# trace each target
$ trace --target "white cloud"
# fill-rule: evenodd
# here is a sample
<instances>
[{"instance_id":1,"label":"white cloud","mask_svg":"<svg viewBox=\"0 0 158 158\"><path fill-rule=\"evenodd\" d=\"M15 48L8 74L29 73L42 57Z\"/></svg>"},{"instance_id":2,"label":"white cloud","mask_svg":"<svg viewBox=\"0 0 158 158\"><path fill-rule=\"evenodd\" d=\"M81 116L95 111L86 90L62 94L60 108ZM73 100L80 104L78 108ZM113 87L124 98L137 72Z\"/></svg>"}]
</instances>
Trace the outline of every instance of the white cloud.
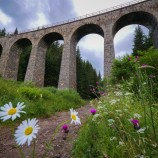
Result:
<instances>
[{"instance_id":1,"label":"white cloud","mask_svg":"<svg viewBox=\"0 0 158 158\"><path fill-rule=\"evenodd\" d=\"M37 14L37 19L36 20L31 22L29 27L36 27L44 25L49 24L49 21L46 17L44 13L40 12L38 13Z\"/></svg>"},{"instance_id":2,"label":"white cloud","mask_svg":"<svg viewBox=\"0 0 158 158\"><path fill-rule=\"evenodd\" d=\"M79 46L80 44L80 47L84 47L85 48L89 51L103 51L104 47L104 41L103 37L99 36L101 35L94 34L90 34L86 36L81 39L78 43Z\"/></svg>"},{"instance_id":3,"label":"white cloud","mask_svg":"<svg viewBox=\"0 0 158 158\"><path fill-rule=\"evenodd\" d=\"M88 35L84 37L78 42L77 46L79 46L82 59L87 60L90 62L97 71L98 73L100 70L102 76L103 74L104 57L104 41L103 37L99 36L101 35L93 34L89 34L91 35Z\"/></svg>"},{"instance_id":4,"label":"white cloud","mask_svg":"<svg viewBox=\"0 0 158 158\"><path fill-rule=\"evenodd\" d=\"M96 1L88 0L73 0L74 6L75 9L79 16L80 15L84 15L86 14L95 12L106 9L107 8L108 8L118 5L128 2L132 1L130 0L118 0L120 1L112 0L94 0Z\"/></svg>"},{"instance_id":5,"label":"white cloud","mask_svg":"<svg viewBox=\"0 0 158 158\"><path fill-rule=\"evenodd\" d=\"M2 25L7 25L11 23L12 21L12 19L4 13L3 13L1 9L0 10L0 23L2 23Z\"/></svg>"}]
</instances>

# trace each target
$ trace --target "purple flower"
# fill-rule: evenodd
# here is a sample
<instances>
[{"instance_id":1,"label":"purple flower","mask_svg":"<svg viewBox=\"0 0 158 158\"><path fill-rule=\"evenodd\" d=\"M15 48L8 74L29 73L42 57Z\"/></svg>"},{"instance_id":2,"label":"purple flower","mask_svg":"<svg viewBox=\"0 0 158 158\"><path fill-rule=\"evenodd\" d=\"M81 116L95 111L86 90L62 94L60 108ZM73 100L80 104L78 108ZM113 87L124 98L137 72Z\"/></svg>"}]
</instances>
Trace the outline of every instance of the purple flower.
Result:
<instances>
[{"instance_id":1,"label":"purple flower","mask_svg":"<svg viewBox=\"0 0 158 158\"><path fill-rule=\"evenodd\" d=\"M90 111L93 116L95 114L97 110L95 109L91 109Z\"/></svg>"},{"instance_id":2,"label":"purple flower","mask_svg":"<svg viewBox=\"0 0 158 158\"><path fill-rule=\"evenodd\" d=\"M128 61L131 61L131 58L128 58Z\"/></svg>"},{"instance_id":3,"label":"purple flower","mask_svg":"<svg viewBox=\"0 0 158 158\"><path fill-rule=\"evenodd\" d=\"M66 134L67 133L69 132L68 127L69 126L65 124L62 126L62 128Z\"/></svg>"},{"instance_id":4,"label":"purple flower","mask_svg":"<svg viewBox=\"0 0 158 158\"><path fill-rule=\"evenodd\" d=\"M134 124L132 125L139 124L139 120L133 119L131 122Z\"/></svg>"},{"instance_id":5,"label":"purple flower","mask_svg":"<svg viewBox=\"0 0 158 158\"><path fill-rule=\"evenodd\" d=\"M99 85L99 82L96 82L96 85Z\"/></svg>"},{"instance_id":6,"label":"purple flower","mask_svg":"<svg viewBox=\"0 0 158 158\"><path fill-rule=\"evenodd\" d=\"M134 119L130 121L133 123L134 129L139 130L140 129L139 120Z\"/></svg>"},{"instance_id":7,"label":"purple flower","mask_svg":"<svg viewBox=\"0 0 158 158\"><path fill-rule=\"evenodd\" d=\"M102 91L100 91L99 94L102 95L105 93Z\"/></svg>"},{"instance_id":8,"label":"purple flower","mask_svg":"<svg viewBox=\"0 0 158 158\"><path fill-rule=\"evenodd\" d=\"M139 58L139 56L136 56L137 61Z\"/></svg>"}]
</instances>

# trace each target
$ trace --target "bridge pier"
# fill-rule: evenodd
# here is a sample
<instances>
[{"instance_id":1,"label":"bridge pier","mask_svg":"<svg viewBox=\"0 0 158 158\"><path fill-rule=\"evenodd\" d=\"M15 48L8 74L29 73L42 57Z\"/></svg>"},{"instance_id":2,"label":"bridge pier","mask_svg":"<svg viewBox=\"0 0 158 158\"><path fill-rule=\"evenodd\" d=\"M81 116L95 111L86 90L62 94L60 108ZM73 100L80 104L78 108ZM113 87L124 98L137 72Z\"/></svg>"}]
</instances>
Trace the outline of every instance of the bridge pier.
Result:
<instances>
[{"instance_id":1,"label":"bridge pier","mask_svg":"<svg viewBox=\"0 0 158 158\"><path fill-rule=\"evenodd\" d=\"M9 51L7 50L8 51L4 53L6 54L2 54L2 59L3 62L1 64L2 70L1 68L1 73L2 77L9 79L17 80L18 71L20 56L20 50L21 50L18 46L17 44L14 44ZM4 61L3 59L4 57L5 59Z\"/></svg>"},{"instance_id":2,"label":"bridge pier","mask_svg":"<svg viewBox=\"0 0 158 158\"><path fill-rule=\"evenodd\" d=\"M153 39L154 47L158 49L158 27L157 25L153 32ZM157 18L157 20L158 20L158 19Z\"/></svg>"},{"instance_id":3,"label":"bridge pier","mask_svg":"<svg viewBox=\"0 0 158 158\"><path fill-rule=\"evenodd\" d=\"M44 86L44 82L45 66L45 62L47 46L46 45L44 42L45 41L42 41L37 45L38 44L32 45L32 49L28 65L26 73L24 82L29 82L29 81L33 82L36 86L42 87Z\"/></svg>"},{"instance_id":4,"label":"bridge pier","mask_svg":"<svg viewBox=\"0 0 158 158\"><path fill-rule=\"evenodd\" d=\"M67 38L68 39L64 39L64 44L62 58L60 72L58 86L59 89L66 89L64 88L72 89L76 89L76 42L75 40L71 40Z\"/></svg>"},{"instance_id":5,"label":"bridge pier","mask_svg":"<svg viewBox=\"0 0 158 158\"><path fill-rule=\"evenodd\" d=\"M114 44L113 40L112 29L111 25L109 25L109 26L105 28L104 33L104 77L106 77L110 76L110 74L112 66L113 60L115 59Z\"/></svg>"}]
</instances>

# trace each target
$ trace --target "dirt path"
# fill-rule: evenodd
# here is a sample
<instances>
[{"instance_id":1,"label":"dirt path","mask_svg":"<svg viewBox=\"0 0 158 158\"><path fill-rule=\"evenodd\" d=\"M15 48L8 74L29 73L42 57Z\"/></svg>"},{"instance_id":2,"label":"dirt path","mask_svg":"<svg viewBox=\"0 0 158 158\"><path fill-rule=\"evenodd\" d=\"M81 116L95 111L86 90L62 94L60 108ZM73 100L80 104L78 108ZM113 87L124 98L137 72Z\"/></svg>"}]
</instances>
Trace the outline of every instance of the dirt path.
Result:
<instances>
[{"instance_id":1,"label":"dirt path","mask_svg":"<svg viewBox=\"0 0 158 158\"><path fill-rule=\"evenodd\" d=\"M45 157L48 158L71 158L70 153L71 155L72 146L74 141L81 126L82 125L70 125L70 113L69 111L67 112L60 112L55 114L57 115L53 115L49 118L45 119L39 119L39 122L40 130L37 137L36 142L36 157L38 158L42 158L42 156L45 152L45 142L48 142L51 138L57 126L61 123L68 120L69 122L68 124L70 128L68 134L66 134L62 131L60 127L56 135L51 144L53 144L53 147L49 147L52 148L50 149ZM6 127L2 129L0 129L0 158L20 158L20 155L15 142L13 139L10 128ZM87 118L90 114L89 109L91 108L90 104L80 108L76 110L79 114L77 115L80 117L82 124L86 121ZM32 150L32 145L33 147L32 143L29 147L25 145L23 147L23 152L25 153L26 157L27 158L31 158Z\"/></svg>"}]
</instances>

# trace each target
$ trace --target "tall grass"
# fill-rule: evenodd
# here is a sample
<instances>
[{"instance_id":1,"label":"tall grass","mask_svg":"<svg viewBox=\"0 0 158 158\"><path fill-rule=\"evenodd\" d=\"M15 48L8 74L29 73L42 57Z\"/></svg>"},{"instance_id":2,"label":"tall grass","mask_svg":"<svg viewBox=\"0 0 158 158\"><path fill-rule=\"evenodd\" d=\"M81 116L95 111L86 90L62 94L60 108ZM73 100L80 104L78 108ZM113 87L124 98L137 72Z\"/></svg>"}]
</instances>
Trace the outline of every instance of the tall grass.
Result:
<instances>
[{"instance_id":1,"label":"tall grass","mask_svg":"<svg viewBox=\"0 0 158 158\"><path fill-rule=\"evenodd\" d=\"M132 85L133 85L133 77L131 81L129 80L120 85L110 86L106 85L108 91L106 96L101 97L99 101L93 101L92 103L97 109L97 114L90 117L85 126L83 126L81 130L78 138L75 142L74 146L73 155L76 158L101 158L105 157L116 158L126 158L124 157L133 158L144 158L149 157L156 158L158 154L158 116L158 105L157 101L153 98L153 91L155 87L153 87L153 80L149 79L147 75L139 69L137 69L137 83L135 89L137 88L137 93L134 93ZM139 121L139 127L141 128L136 129L131 121L131 120L135 119Z\"/></svg>"}]
</instances>

